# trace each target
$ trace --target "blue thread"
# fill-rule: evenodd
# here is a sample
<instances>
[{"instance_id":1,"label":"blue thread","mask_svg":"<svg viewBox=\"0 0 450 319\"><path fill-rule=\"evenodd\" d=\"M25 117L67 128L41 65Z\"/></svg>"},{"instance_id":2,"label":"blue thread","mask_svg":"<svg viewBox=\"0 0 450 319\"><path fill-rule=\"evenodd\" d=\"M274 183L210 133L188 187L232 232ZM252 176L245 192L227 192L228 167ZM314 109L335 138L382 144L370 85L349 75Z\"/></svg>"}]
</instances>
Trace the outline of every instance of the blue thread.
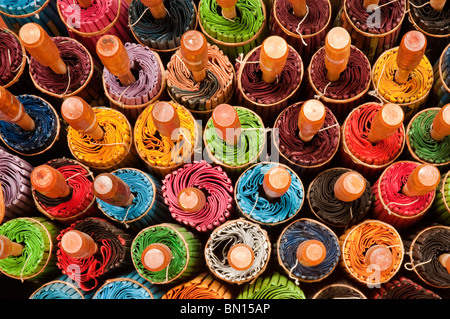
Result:
<instances>
[{"instance_id":1,"label":"blue thread","mask_svg":"<svg viewBox=\"0 0 450 319\"><path fill-rule=\"evenodd\" d=\"M5 143L17 152L29 155L41 152L48 148L55 140L58 136L58 125L59 119L56 113L49 104L37 96L27 95L16 96L23 105L27 114L35 121L36 127L33 131L26 131L15 124L4 121L0 121L0 133Z\"/></svg>"},{"instance_id":2,"label":"blue thread","mask_svg":"<svg viewBox=\"0 0 450 319\"><path fill-rule=\"evenodd\" d=\"M77 290L73 287L67 284L72 283L76 287L77 287L67 275L62 275L55 280L41 287L33 293L30 297L30 299L91 299L93 294L94 293L84 293L81 289ZM66 284L62 282L68 282Z\"/></svg>"},{"instance_id":3,"label":"blue thread","mask_svg":"<svg viewBox=\"0 0 450 319\"><path fill-rule=\"evenodd\" d=\"M277 200L271 202L263 196L264 192L262 187L264 175L271 167L278 166L278 164L270 164L260 163L252 167L242 174L236 186L236 201L243 214L247 217L263 223L269 224L282 222L294 216L302 207L304 200L304 189L300 179L288 168L291 178L291 185L288 191Z\"/></svg>"}]
</instances>

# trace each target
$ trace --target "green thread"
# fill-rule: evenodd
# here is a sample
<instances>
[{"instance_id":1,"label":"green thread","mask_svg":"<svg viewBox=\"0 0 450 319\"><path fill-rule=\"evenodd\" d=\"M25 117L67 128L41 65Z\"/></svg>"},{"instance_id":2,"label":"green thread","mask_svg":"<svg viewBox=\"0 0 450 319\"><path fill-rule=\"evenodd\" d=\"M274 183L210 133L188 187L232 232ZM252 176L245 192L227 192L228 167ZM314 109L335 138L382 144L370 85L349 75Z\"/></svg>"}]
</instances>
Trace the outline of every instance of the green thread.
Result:
<instances>
[{"instance_id":1,"label":"green thread","mask_svg":"<svg viewBox=\"0 0 450 319\"><path fill-rule=\"evenodd\" d=\"M241 291L235 299L306 299L304 293L300 287L286 277L276 272L272 276L260 277L253 283L248 285L243 289Z\"/></svg>"}]
</instances>

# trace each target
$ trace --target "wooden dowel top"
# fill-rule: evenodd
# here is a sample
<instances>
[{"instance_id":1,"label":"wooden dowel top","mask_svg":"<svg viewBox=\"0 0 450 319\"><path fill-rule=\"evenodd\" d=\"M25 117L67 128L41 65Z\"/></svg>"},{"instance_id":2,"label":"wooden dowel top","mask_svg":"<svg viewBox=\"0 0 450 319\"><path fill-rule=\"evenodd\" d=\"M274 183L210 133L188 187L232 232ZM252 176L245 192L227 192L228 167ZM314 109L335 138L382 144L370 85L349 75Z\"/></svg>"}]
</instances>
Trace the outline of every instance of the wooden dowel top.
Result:
<instances>
[{"instance_id":1,"label":"wooden dowel top","mask_svg":"<svg viewBox=\"0 0 450 319\"><path fill-rule=\"evenodd\" d=\"M298 262L304 266L309 267L316 266L323 262L326 256L326 248L323 243L317 240L306 240L299 245L297 249L296 255Z\"/></svg>"},{"instance_id":2,"label":"wooden dowel top","mask_svg":"<svg viewBox=\"0 0 450 319\"><path fill-rule=\"evenodd\" d=\"M83 232L76 230L71 230L66 232L61 239L61 249L69 256L76 258L85 259L90 257L98 251L98 247L93 238L87 234Z\"/></svg>"},{"instance_id":3,"label":"wooden dowel top","mask_svg":"<svg viewBox=\"0 0 450 319\"><path fill-rule=\"evenodd\" d=\"M327 70L327 76L330 81L337 81L339 78L341 73L346 69L350 55L351 41L350 35L347 30L341 27L335 27L329 31L325 39L325 66Z\"/></svg>"},{"instance_id":4,"label":"wooden dowel top","mask_svg":"<svg viewBox=\"0 0 450 319\"><path fill-rule=\"evenodd\" d=\"M400 45L398 49L396 60L398 67L395 74L395 81L400 84L405 83L408 79L410 72L416 68L420 63L425 53L427 42L426 37L419 31L412 30L406 33L403 37L401 41Z\"/></svg>"},{"instance_id":5,"label":"wooden dowel top","mask_svg":"<svg viewBox=\"0 0 450 319\"><path fill-rule=\"evenodd\" d=\"M164 5L163 0L141 0L142 4L149 8L154 19L161 19L165 17L166 17L167 13L166 9Z\"/></svg>"},{"instance_id":6,"label":"wooden dowel top","mask_svg":"<svg viewBox=\"0 0 450 319\"><path fill-rule=\"evenodd\" d=\"M17 243L14 242L7 237L3 235L0 235L0 260L8 258L10 256L20 256L23 250L23 246L21 244Z\"/></svg>"},{"instance_id":7,"label":"wooden dowel top","mask_svg":"<svg viewBox=\"0 0 450 319\"><path fill-rule=\"evenodd\" d=\"M51 38L41 26L35 23L28 23L21 27L19 34L19 38L30 55L40 64L51 68L57 74L67 74L67 67L61 58L59 50Z\"/></svg>"},{"instance_id":8,"label":"wooden dowel top","mask_svg":"<svg viewBox=\"0 0 450 319\"><path fill-rule=\"evenodd\" d=\"M167 268L170 263L172 259L172 253L170 249L167 245L159 243L154 243L145 248L141 256L141 261L144 267L149 271L153 272L157 272Z\"/></svg>"},{"instance_id":9,"label":"wooden dowel top","mask_svg":"<svg viewBox=\"0 0 450 319\"><path fill-rule=\"evenodd\" d=\"M289 190L291 183L291 176L288 170L281 166L274 166L269 169L265 174L263 180L263 188L266 194L270 198L278 198L282 196Z\"/></svg>"},{"instance_id":10,"label":"wooden dowel top","mask_svg":"<svg viewBox=\"0 0 450 319\"><path fill-rule=\"evenodd\" d=\"M446 0L430 0L430 5L434 10L438 11L442 11L445 6L446 2Z\"/></svg>"},{"instance_id":11,"label":"wooden dowel top","mask_svg":"<svg viewBox=\"0 0 450 319\"><path fill-rule=\"evenodd\" d=\"M302 141L306 142L311 140L318 132L322 127L326 117L326 110L324 105L320 101L315 99L312 99L305 102L302 106L299 115L298 120L299 136Z\"/></svg>"},{"instance_id":12,"label":"wooden dowel top","mask_svg":"<svg viewBox=\"0 0 450 319\"><path fill-rule=\"evenodd\" d=\"M119 78L120 82L124 85L130 85L135 82L134 76L131 72L130 61L129 56L124 45L120 39L117 36L110 34L101 37L98 41L96 47L96 51L102 63L111 73Z\"/></svg>"},{"instance_id":13,"label":"wooden dowel top","mask_svg":"<svg viewBox=\"0 0 450 319\"><path fill-rule=\"evenodd\" d=\"M85 9L90 7L92 4L92 0L77 0L77 1L80 6L81 7Z\"/></svg>"},{"instance_id":14,"label":"wooden dowel top","mask_svg":"<svg viewBox=\"0 0 450 319\"><path fill-rule=\"evenodd\" d=\"M341 201L348 202L354 201L360 197L364 192L366 188L366 181L363 176L359 173L355 171L350 171L341 175L337 180L334 186L334 193L337 199Z\"/></svg>"},{"instance_id":15,"label":"wooden dowel top","mask_svg":"<svg viewBox=\"0 0 450 319\"><path fill-rule=\"evenodd\" d=\"M449 274L450 274L450 254L448 253L443 253L445 254L441 254L438 258L439 263L444 267Z\"/></svg>"},{"instance_id":16,"label":"wooden dowel top","mask_svg":"<svg viewBox=\"0 0 450 319\"><path fill-rule=\"evenodd\" d=\"M92 136L95 140L100 140L104 137L104 132L99 125L94 111L90 105L80 97L69 97L62 103L61 108L61 112L62 116L67 123L74 129L79 132L85 133Z\"/></svg>"},{"instance_id":17,"label":"wooden dowel top","mask_svg":"<svg viewBox=\"0 0 450 319\"><path fill-rule=\"evenodd\" d=\"M376 143L382 140L386 139L396 132L402 125L404 120L404 113L403 109L399 105L390 103L382 106L378 111L374 117L371 124L371 128L368 136L368 140L373 143Z\"/></svg>"},{"instance_id":18,"label":"wooden dowel top","mask_svg":"<svg viewBox=\"0 0 450 319\"><path fill-rule=\"evenodd\" d=\"M121 179L117 176L110 173L102 173L95 178L92 186L94 195L103 201L111 205L125 207L131 205L134 199L134 195L133 195L129 186Z\"/></svg>"},{"instance_id":19,"label":"wooden dowel top","mask_svg":"<svg viewBox=\"0 0 450 319\"><path fill-rule=\"evenodd\" d=\"M48 165L44 164L33 169L30 178L31 183L34 188L40 193L48 197L53 198L59 198L68 196L70 193L70 187L67 183L63 175L56 169Z\"/></svg>"},{"instance_id":20,"label":"wooden dowel top","mask_svg":"<svg viewBox=\"0 0 450 319\"><path fill-rule=\"evenodd\" d=\"M212 120L216 131L220 138L230 145L234 145L238 144L241 132L241 126L238 114L235 108L228 104L220 104L213 109L212 116Z\"/></svg>"},{"instance_id":21,"label":"wooden dowel top","mask_svg":"<svg viewBox=\"0 0 450 319\"><path fill-rule=\"evenodd\" d=\"M188 187L183 189L179 192L177 197L178 203L181 209L187 212L196 212L202 209L206 203L206 197L204 193L200 189L193 187Z\"/></svg>"},{"instance_id":22,"label":"wooden dowel top","mask_svg":"<svg viewBox=\"0 0 450 319\"><path fill-rule=\"evenodd\" d=\"M2 86L0 86L0 120L6 121L12 123L19 125L23 130L27 131L31 131L35 129L35 123L33 119L27 114L24 107L20 101L12 94L6 89Z\"/></svg>"},{"instance_id":23,"label":"wooden dowel top","mask_svg":"<svg viewBox=\"0 0 450 319\"><path fill-rule=\"evenodd\" d=\"M420 164L414 169L408 177L406 184L403 186L402 191L404 195L409 196L421 196L426 194L435 190L440 181L440 172L434 165L428 164Z\"/></svg>"},{"instance_id":24,"label":"wooden dowel top","mask_svg":"<svg viewBox=\"0 0 450 319\"><path fill-rule=\"evenodd\" d=\"M254 253L251 247L245 244L234 244L230 249L227 255L227 259L230 266L236 270L241 271L249 269L252 265L254 261Z\"/></svg>"},{"instance_id":25,"label":"wooden dowel top","mask_svg":"<svg viewBox=\"0 0 450 319\"><path fill-rule=\"evenodd\" d=\"M234 19L236 16L236 10L235 5L236 7L237 0L216 0L218 5L220 6L222 10L222 14L225 18L230 19Z\"/></svg>"},{"instance_id":26,"label":"wooden dowel top","mask_svg":"<svg viewBox=\"0 0 450 319\"><path fill-rule=\"evenodd\" d=\"M172 134L174 130L180 127L180 121L179 116L177 111L173 105L167 102L161 101L154 105L151 113L153 122L156 128L160 135L165 136L171 138Z\"/></svg>"},{"instance_id":27,"label":"wooden dowel top","mask_svg":"<svg viewBox=\"0 0 450 319\"><path fill-rule=\"evenodd\" d=\"M261 46L260 53L260 67L262 74L263 72L262 78L265 82L270 83L274 81L277 75L281 73L285 65L289 52L289 47L286 41L282 37L278 36L268 36L263 42Z\"/></svg>"},{"instance_id":28,"label":"wooden dowel top","mask_svg":"<svg viewBox=\"0 0 450 319\"><path fill-rule=\"evenodd\" d=\"M369 9L367 8L371 5L377 5L379 4L379 0L363 0L363 5L365 9Z\"/></svg>"},{"instance_id":29,"label":"wooden dowel top","mask_svg":"<svg viewBox=\"0 0 450 319\"><path fill-rule=\"evenodd\" d=\"M376 270L383 271L387 270L392 266L393 258L392 253L390 249L383 245L374 245L367 250L365 254L365 264L367 267L371 266Z\"/></svg>"},{"instance_id":30,"label":"wooden dowel top","mask_svg":"<svg viewBox=\"0 0 450 319\"><path fill-rule=\"evenodd\" d=\"M432 125L430 132L430 135L434 140L439 141L443 140L446 136L450 135L450 104L446 104L439 110L434 119Z\"/></svg>"},{"instance_id":31,"label":"wooden dowel top","mask_svg":"<svg viewBox=\"0 0 450 319\"><path fill-rule=\"evenodd\" d=\"M199 82L203 81L206 76L206 71L208 59L208 47L206 38L201 32L194 30L189 30L183 34L181 39L180 50L181 55L186 66L191 72L195 81Z\"/></svg>"},{"instance_id":32,"label":"wooden dowel top","mask_svg":"<svg viewBox=\"0 0 450 319\"><path fill-rule=\"evenodd\" d=\"M300 18L304 17L306 15L307 11L307 7L306 0L289 0L290 4L291 4L293 9L294 15Z\"/></svg>"}]
</instances>

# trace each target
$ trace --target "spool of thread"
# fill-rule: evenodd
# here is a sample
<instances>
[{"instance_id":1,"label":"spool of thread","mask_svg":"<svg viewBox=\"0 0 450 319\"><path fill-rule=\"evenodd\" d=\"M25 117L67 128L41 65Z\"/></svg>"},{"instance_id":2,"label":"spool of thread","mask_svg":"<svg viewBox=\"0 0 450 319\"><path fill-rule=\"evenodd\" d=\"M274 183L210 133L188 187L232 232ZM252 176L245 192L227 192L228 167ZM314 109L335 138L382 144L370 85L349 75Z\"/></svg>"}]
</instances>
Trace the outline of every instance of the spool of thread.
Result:
<instances>
[{"instance_id":1,"label":"spool of thread","mask_svg":"<svg viewBox=\"0 0 450 319\"><path fill-rule=\"evenodd\" d=\"M318 100L313 99L305 102L301 108L298 118L298 122L299 136L302 141L307 142L311 141L313 137L317 134L322 127L325 120L326 114L326 110L324 105Z\"/></svg>"},{"instance_id":2,"label":"spool of thread","mask_svg":"<svg viewBox=\"0 0 450 319\"><path fill-rule=\"evenodd\" d=\"M176 109L169 103L162 101L155 104L153 108L151 113L153 122L156 128L160 135L167 137L171 139L174 131L180 127L180 119Z\"/></svg>"},{"instance_id":3,"label":"spool of thread","mask_svg":"<svg viewBox=\"0 0 450 319\"><path fill-rule=\"evenodd\" d=\"M196 82L200 82L204 80L206 76L206 68L208 60L208 54L207 41L205 36L201 32L194 30L189 30L182 35L181 42L180 51L184 62L187 67L191 72L193 77Z\"/></svg>"},{"instance_id":4,"label":"spool of thread","mask_svg":"<svg viewBox=\"0 0 450 319\"><path fill-rule=\"evenodd\" d=\"M134 199L134 195L132 194L129 186L121 179L115 175L108 173L102 173L95 178L93 184L93 191L96 196L101 200L109 204L116 206L121 206L125 207L131 205Z\"/></svg>"},{"instance_id":5,"label":"spool of thread","mask_svg":"<svg viewBox=\"0 0 450 319\"><path fill-rule=\"evenodd\" d=\"M372 299L384 299L388 300L401 299L406 299L410 300L415 299L442 299L442 297L430 290L418 284L410 279L403 276L399 276L398 278L393 279L388 282L384 283L380 288L376 289L373 295Z\"/></svg>"},{"instance_id":6,"label":"spool of thread","mask_svg":"<svg viewBox=\"0 0 450 319\"><path fill-rule=\"evenodd\" d=\"M23 250L23 246L19 243L17 243L12 241L7 237L3 235L0 235L0 260L8 258L10 256L17 256L21 255Z\"/></svg>"},{"instance_id":7,"label":"spool of thread","mask_svg":"<svg viewBox=\"0 0 450 319\"><path fill-rule=\"evenodd\" d=\"M56 198L65 197L69 195L71 191L63 175L59 171L52 167L46 164L36 167L32 172L30 178L32 186L39 192L50 198Z\"/></svg>"},{"instance_id":8,"label":"spool of thread","mask_svg":"<svg viewBox=\"0 0 450 319\"><path fill-rule=\"evenodd\" d=\"M21 102L13 95L7 90L4 87L0 86L0 120L1 120L16 124L26 131L31 131L35 129L35 122L26 112Z\"/></svg>"},{"instance_id":9,"label":"spool of thread","mask_svg":"<svg viewBox=\"0 0 450 319\"><path fill-rule=\"evenodd\" d=\"M416 167L408 177L406 184L403 186L402 191L406 196L421 196L431 192L435 190L440 181L440 173L438 169L434 166L429 164L421 164Z\"/></svg>"},{"instance_id":10,"label":"spool of thread","mask_svg":"<svg viewBox=\"0 0 450 319\"><path fill-rule=\"evenodd\" d=\"M72 230L67 232L62 236L61 241L61 247L67 255L76 258L81 259L85 259L90 257L98 251L98 246L95 242L92 237L85 233L77 230Z\"/></svg>"},{"instance_id":11,"label":"spool of thread","mask_svg":"<svg viewBox=\"0 0 450 319\"><path fill-rule=\"evenodd\" d=\"M222 11L222 15L227 19L234 19L236 16L236 7L235 7L238 0L216 0L218 5L221 7Z\"/></svg>"},{"instance_id":12,"label":"spool of thread","mask_svg":"<svg viewBox=\"0 0 450 319\"><path fill-rule=\"evenodd\" d=\"M98 41L96 47L96 52L104 66L114 75L118 77L119 80L123 85L128 86L135 82L136 80L132 72L131 73L130 60L128 54L121 40L117 36L111 35L103 35Z\"/></svg>"},{"instance_id":13,"label":"spool of thread","mask_svg":"<svg viewBox=\"0 0 450 319\"><path fill-rule=\"evenodd\" d=\"M104 137L104 131L98 124L98 122L92 107L88 104L81 98L76 96L65 99L61 106L61 112L62 116L67 123L73 128L77 131L83 133L90 135L93 139L100 140Z\"/></svg>"},{"instance_id":14,"label":"spool of thread","mask_svg":"<svg viewBox=\"0 0 450 319\"><path fill-rule=\"evenodd\" d=\"M67 74L67 66L60 56L60 52L48 34L41 26L35 23L28 23L20 29L19 36L24 46L30 55L39 63L44 66L50 67L55 74Z\"/></svg>"},{"instance_id":15,"label":"spool of thread","mask_svg":"<svg viewBox=\"0 0 450 319\"><path fill-rule=\"evenodd\" d=\"M228 104L221 104L213 109L211 118L217 135L229 145L235 145L239 143L241 132L241 124L239 120L239 116L235 108Z\"/></svg>"},{"instance_id":16,"label":"spool of thread","mask_svg":"<svg viewBox=\"0 0 450 319\"><path fill-rule=\"evenodd\" d=\"M171 250L167 245L159 243L155 243L146 247L142 253L141 257L141 261L143 265L148 271L153 272L157 272L167 268L173 256Z\"/></svg>"},{"instance_id":17,"label":"spool of thread","mask_svg":"<svg viewBox=\"0 0 450 319\"><path fill-rule=\"evenodd\" d=\"M331 81L338 81L341 73L346 69L350 55L351 38L347 30L341 27L335 27L329 31L325 40L325 64L327 71L327 78Z\"/></svg>"},{"instance_id":18,"label":"spool of thread","mask_svg":"<svg viewBox=\"0 0 450 319\"><path fill-rule=\"evenodd\" d=\"M372 121L370 131L367 138L371 143L376 143L389 137L393 134L402 126L404 118L404 113L402 108L398 105L389 103L382 106L382 107L377 113Z\"/></svg>"},{"instance_id":19,"label":"spool of thread","mask_svg":"<svg viewBox=\"0 0 450 319\"><path fill-rule=\"evenodd\" d=\"M430 135L434 140L439 141L443 140L446 136L450 135L450 104L447 104L440 109L436 115L433 121L432 126L430 131Z\"/></svg>"},{"instance_id":20,"label":"spool of thread","mask_svg":"<svg viewBox=\"0 0 450 319\"><path fill-rule=\"evenodd\" d=\"M276 36L270 36L264 40L261 46L260 53L260 69L262 72L262 79L266 82L270 83L275 81L276 77L280 74L284 67L289 53L289 48L287 43L282 37Z\"/></svg>"},{"instance_id":21,"label":"spool of thread","mask_svg":"<svg viewBox=\"0 0 450 319\"><path fill-rule=\"evenodd\" d=\"M179 206L182 209L186 212L196 212L202 209L206 203L206 198L204 193L200 189L193 187L188 187L183 189L179 192L177 197Z\"/></svg>"},{"instance_id":22,"label":"spool of thread","mask_svg":"<svg viewBox=\"0 0 450 319\"><path fill-rule=\"evenodd\" d=\"M288 191L291 184L291 176L287 169L281 166L274 166L267 171L264 175L263 184L263 188L267 196L272 199L281 197Z\"/></svg>"},{"instance_id":23,"label":"spool of thread","mask_svg":"<svg viewBox=\"0 0 450 319\"><path fill-rule=\"evenodd\" d=\"M368 299L366 295L352 284L345 279L341 280L337 283L330 284L323 287L319 290L315 292L311 299Z\"/></svg>"},{"instance_id":24,"label":"spool of thread","mask_svg":"<svg viewBox=\"0 0 450 319\"><path fill-rule=\"evenodd\" d=\"M307 11L307 7L306 0L289 0L289 1L292 6L294 14L298 17L303 17L306 15Z\"/></svg>"},{"instance_id":25,"label":"spool of thread","mask_svg":"<svg viewBox=\"0 0 450 319\"><path fill-rule=\"evenodd\" d=\"M234 244L228 252L227 257L228 262L232 268L238 271L243 271L249 269L252 265L254 261L254 253L251 247L245 244Z\"/></svg>"},{"instance_id":26,"label":"spool of thread","mask_svg":"<svg viewBox=\"0 0 450 319\"><path fill-rule=\"evenodd\" d=\"M346 202L350 202L355 200L359 198L364 192L366 188L366 181L364 177L360 174L356 172L352 171L353 172L347 172L341 175L337 180L334 186L334 193L337 198L342 201Z\"/></svg>"},{"instance_id":27,"label":"spool of thread","mask_svg":"<svg viewBox=\"0 0 450 319\"><path fill-rule=\"evenodd\" d=\"M297 254L296 254L298 262L304 266L309 267L317 266L322 263L326 256L326 249L323 243L317 240L306 240L299 245L297 249Z\"/></svg>"},{"instance_id":28,"label":"spool of thread","mask_svg":"<svg viewBox=\"0 0 450 319\"><path fill-rule=\"evenodd\" d=\"M400 84L405 83L408 79L410 74L420 63L425 53L426 48L427 44L427 39L421 32L417 31L408 31L403 37L400 44L397 54L396 60L398 67L395 74L395 81Z\"/></svg>"},{"instance_id":29,"label":"spool of thread","mask_svg":"<svg viewBox=\"0 0 450 319\"><path fill-rule=\"evenodd\" d=\"M141 0L141 1L144 5L148 7L154 19L162 19L166 17L167 13L163 0Z\"/></svg>"}]
</instances>

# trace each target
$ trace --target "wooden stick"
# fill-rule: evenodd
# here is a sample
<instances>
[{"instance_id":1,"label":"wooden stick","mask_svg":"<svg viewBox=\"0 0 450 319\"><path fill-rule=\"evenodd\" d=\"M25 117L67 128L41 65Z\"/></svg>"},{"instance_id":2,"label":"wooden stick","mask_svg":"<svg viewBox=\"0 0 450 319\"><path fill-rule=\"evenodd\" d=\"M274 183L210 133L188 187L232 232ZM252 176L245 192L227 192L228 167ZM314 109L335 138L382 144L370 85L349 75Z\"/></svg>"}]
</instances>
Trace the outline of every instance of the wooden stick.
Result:
<instances>
[{"instance_id":1,"label":"wooden stick","mask_svg":"<svg viewBox=\"0 0 450 319\"><path fill-rule=\"evenodd\" d=\"M284 39L279 36L270 36L264 40L261 46L260 55L260 68L262 72L262 78L266 83L271 83L275 80L277 75L281 73L285 65L289 52L289 48L287 43Z\"/></svg>"},{"instance_id":2,"label":"wooden stick","mask_svg":"<svg viewBox=\"0 0 450 319\"><path fill-rule=\"evenodd\" d=\"M153 122L156 128L160 135L165 136L171 138L174 130L180 127L180 121L179 116L177 111L171 103L165 102L159 102L153 106L152 113L151 112Z\"/></svg>"},{"instance_id":3,"label":"wooden stick","mask_svg":"<svg viewBox=\"0 0 450 319\"><path fill-rule=\"evenodd\" d=\"M20 39L28 52L39 64L49 67L57 74L67 74L67 67L60 55L60 51L50 37L42 27L35 23L28 23L20 28L19 35Z\"/></svg>"},{"instance_id":4,"label":"wooden stick","mask_svg":"<svg viewBox=\"0 0 450 319\"><path fill-rule=\"evenodd\" d=\"M216 0L218 5L221 7L223 17L227 18L228 19L233 19L237 16L236 9L235 5L236 7L237 0Z\"/></svg>"},{"instance_id":5,"label":"wooden stick","mask_svg":"<svg viewBox=\"0 0 450 319\"><path fill-rule=\"evenodd\" d=\"M355 171L351 171L343 174L339 177L334 186L334 193L337 199L346 202L350 202L355 200L359 198L364 192L366 188L366 181L362 175Z\"/></svg>"},{"instance_id":6,"label":"wooden stick","mask_svg":"<svg viewBox=\"0 0 450 319\"><path fill-rule=\"evenodd\" d=\"M365 263L367 267L377 265L380 271L384 271L389 269L392 265L392 253L389 248L383 245L374 245L367 250L365 254Z\"/></svg>"},{"instance_id":7,"label":"wooden stick","mask_svg":"<svg viewBox=\"0 0 450 319\"><path fill-rule=\"evenodd\" d=\"M402 188L402 192L407 196L421 196L426 194L435 190L440 180L440 173L438 169L434 166L430 164L420 164L415 168L409 176L406 183Z\"/></svg>"},{"instance_id":8,"label":"wooden stick","mask_svg":"<svg viewBox=\"0 0 450 319\"><path fill-rule=\"evenodd\" d=\"M325 66L327 70L327 78L331 81L338 81L341 73L346 69L350 55L351 42L351 38L347 30L341 27L335 27L329 31L326 37L325 42Z\"/></svg>"},{"instance_id":9,"label":"wooden stick","mask_svg":"<svg viewBox=\"0 0 450 319\"><path fill-rule=\"evenodd\" d=\"M307 11L307 7L306 0L289 0L289 1L292 6L294 13L294 15L300 18L304 17L306 15Z\"/></svg>"},{"instance_id":10,"label":"wooden stick","mask_svg":"<svg viewBox=\"0 0 450 319\"><path fill-rule=\"evenodd\" d=\"M395 104L390 103L383 105L380 109L376 114L371 124L371 128L367 138L371 143L376 143L386 139L396 132L402 125L404 118L404 114L403 110L400 106Z\"/></svg>"},{"instance_id":11,"label":"wooden stick","mask_svg":"<svg viewBox=\"0 0 450 319\"><path fill-rule=\"evenodd\" d=\"M80 97L69 97L62 103L61 108L61 112L62 116L67 123L73 128L77 131L83 133L90 135L93 139L100 140L104 137L104 131L99 125L94 111L90 105Z\"/></svg>"},{"instance_id":12,"label":"wooden stick","mask_svg":"<svg viewBox=\"0 0 450 319\"><path fill-rule=\"evenodd\" d=\"M92 0L77 0L78 4L79 2L80 7L85 8L83 9L89 8L92 4Z\"/></svg>"},{"instance_id":13,"label":"wooden stick","mask_svg":"<svg viewBox=\"0 0 450 319\"><path fill-rule=\"evenodd\" d=\"M172 253L170 249L167 245L159 243L154 243L145 248L141 256L141 261L144 267L148 270L152 272L157 272L167 268L169 264L172 259Z\"/></svg>"},{"instance_id":14,"label":"wooden stick","mask_svg":"<svg viewBox=\"0 0 450 319\"><path fill-rule=\"evenodd\" d=\"M309 267L316 266L323 262L326 256L326 249L323 243L317 240L306 240L299 245L297 249L296 255L298 262L304 266Z\"/></svg>"},{"instance_id":15,"label":"wooden stick","mask_svg":"<svg viewBox=\"0 0 450 319\"><path fill-rule=\"evenodd\" d=\"M272 199L278 198L282 196L288 191L291 184L291 176L287 170L287 169L281 166L274 166L267 171L264 176L263 183L263 188L266 194L266 196Z\"/></svg>"},{"instance_id":16,"label":"wooden stick","mask_svg":"<svg viewBox=\"0 0 450 319\"><path fill-rule=\"evenodd\" d=\"M162 19L166 17L167 13L167 11L164 5L163 0L141 0L142 4L149 8L154 19Z\"/></svg>"},{"instance_id":17,"label":"wooden stick","mask_svg":"<svg viewBox=\"0 0 450 319\"><path fill-rule=\"evenodd\" d=\"M243 244L236 244L231 247L227 255L227 259L230 266L236 270L241 271L245 270L251 267L254 261L254 253L250 246Z\"/></svg>"},{"instance_id":18,"label":"wooden stick","mask_svg":"<svg viewBox=\"0 0 450 319\"><path fill-rule=\"evenodd\" d=\"M212 119L217 135L229 145L236 145L239 143L241 132L241 126L238 114L235 108L228 104L220 104L214 108L212 115Z\"/></svg>"},{"instance_id":19,"label":"wooden stick","mask_svg":"<svg viewBox=\"0 0 450 319\"><path fill-rule=\"evenodd\" d=\"M206 72L208 59L208 50L206 37L200 32L195 30L189 30L183 34L181 39L180 52L186 67L190 70L195 81L200 82L204 80L206 76Z\"/></svg>"},{"instance_id":20,"label":"wooden stick","mask_svg":"<svg viewBox=\"0 0 450 319\"><path fill-rule=\"evenodd\" d=\"M3 235L0 235L0 260L6 259L10 256L19 256L21 255L23 250L23 246L21 244L13 242L7 237Z\"/></svg>"},{"instance_id":21,"label":"wooden stick","mask_svg":"<svg viewBox=\"0 0 450 319\"><path fill-rule=\"evenodd\" d=\"M367 8L371 5L377 5L379 4L379 0L364 0L363 3L364 8L367 9L369 9Z\"/></svg>"},{"instance_id":22,"label":"wooden stick","mask_svg":"<svg viewBox=\"0 0 450 319\"><path fill-rule=\"evenodd\" d=\"M443 140L446 136L450 135L450 104L447 104L441 108L436 115L433 121L430 132L430 135L434 140L439 141Z\"/></svg>"},{"instance_id":23,"label":"wooden stick","mask_svg":"<svg viewBox=\"0 0 450 319\"><path fill-rule=\"evenodd\" d=\"M77 230L71 230L66 232L61 239L61 249L68 255L74 258L85 259L90 257L95 254L98 250L98 246L92 237L85 233Z\"/></svg>"},{"instance_id":24,"label":"wooden stick","mask_svg":"<svg viewBox=\"0 0 450 319\"><path fill-rule=\"evenodd\" d=\"M110 173L102 173L95 178L92 186L94 195L101 200L111 205L125 207L131 205L134 199L134 196L131 191L129 186L121 179L117 176Z\"/></svg>"},{"instance_id":25,"label":"wooden stick","mask_svg":"<svg viewBox=\"0 0 450 319\"><path fill-rule=\"evenodd\" d=\"M446 0L430 0L430 5L434 10L438 11L442 11L446 3Z\"/></svg>"},{"instance_id":26,"label":"wooden stick","mask_svg":"<svg viewBox=\"0 0 450 319\"><path fill-rule=\"evenodd\" d=\"M413 30L415 31L410 31L405 34L402 39L400 45L398 49L396 60L398 67L394 77L396 82L400 84L405 83L408 79L411 71L415 69L420 63L425 53L427 42L426 38L421 32Z\"/></svg>"},{"instance_id":27,"label":"wooden stick","mask_svg":"<svg viewBox=\"0 0 450 319\"><path fill-rule=\"evenodd\" d=\"M26 131L31 131L35 129L35 122L26 112L24 107L20 101L12 94L2 86L0 86L0 120L16 124Z\"/></svg>"},{"instance_id":28,"label":"wooden stick","mask_svg":"<svg viewBox=\"0 0 450 319\"><path fill-rule=\"evenodd\" d=\"M48 197L53 198L59 198L68 196L70 193L70 187L67 183L63 175L56 169L48 165L44 164L34 168L31 174L30 179L32 186L40 193Z\"/></svg>"},{"instance_id":29,"label":"wooden stick","mask_svg":"<svg viewBox=\"0 0 450 319\"><path fill-rule=\"evenodd\" d=\"M325 120L326 114L326 110L324 106L319 100L313 99L305 102L302 107L299 114L298 120L299 136L302 141L307 142L311 140L318 132L321 128Z\"/></svg>"},{"instance_id":30,"label":"wooden stick","mask_svg":"<svg viewBox=\"0 0 450 319\"><path fill-rule=\"evenodd\" d=\"M193 187L188 187L183 189L179 192L177 197L178 203L181 209L182 209L186 212L196 212L202 209L206 203L206 198L204 193L200 189Z\"/></svg>"},{"instance_id":31,"label":"wooden stick","mask_svg":"<svg viewBox=\"0 0 450 319\"><path fill-rule=\"evenodd\" d=\"M103 35L98 41L96 46L96 50L99 57L105 67L115 76L117 76L122 85L126 86L130 85L136 81L134 76L131 71L130 60L127 52L122 42L117 36L113 35Z\"/></svg>"}]
</instances>

